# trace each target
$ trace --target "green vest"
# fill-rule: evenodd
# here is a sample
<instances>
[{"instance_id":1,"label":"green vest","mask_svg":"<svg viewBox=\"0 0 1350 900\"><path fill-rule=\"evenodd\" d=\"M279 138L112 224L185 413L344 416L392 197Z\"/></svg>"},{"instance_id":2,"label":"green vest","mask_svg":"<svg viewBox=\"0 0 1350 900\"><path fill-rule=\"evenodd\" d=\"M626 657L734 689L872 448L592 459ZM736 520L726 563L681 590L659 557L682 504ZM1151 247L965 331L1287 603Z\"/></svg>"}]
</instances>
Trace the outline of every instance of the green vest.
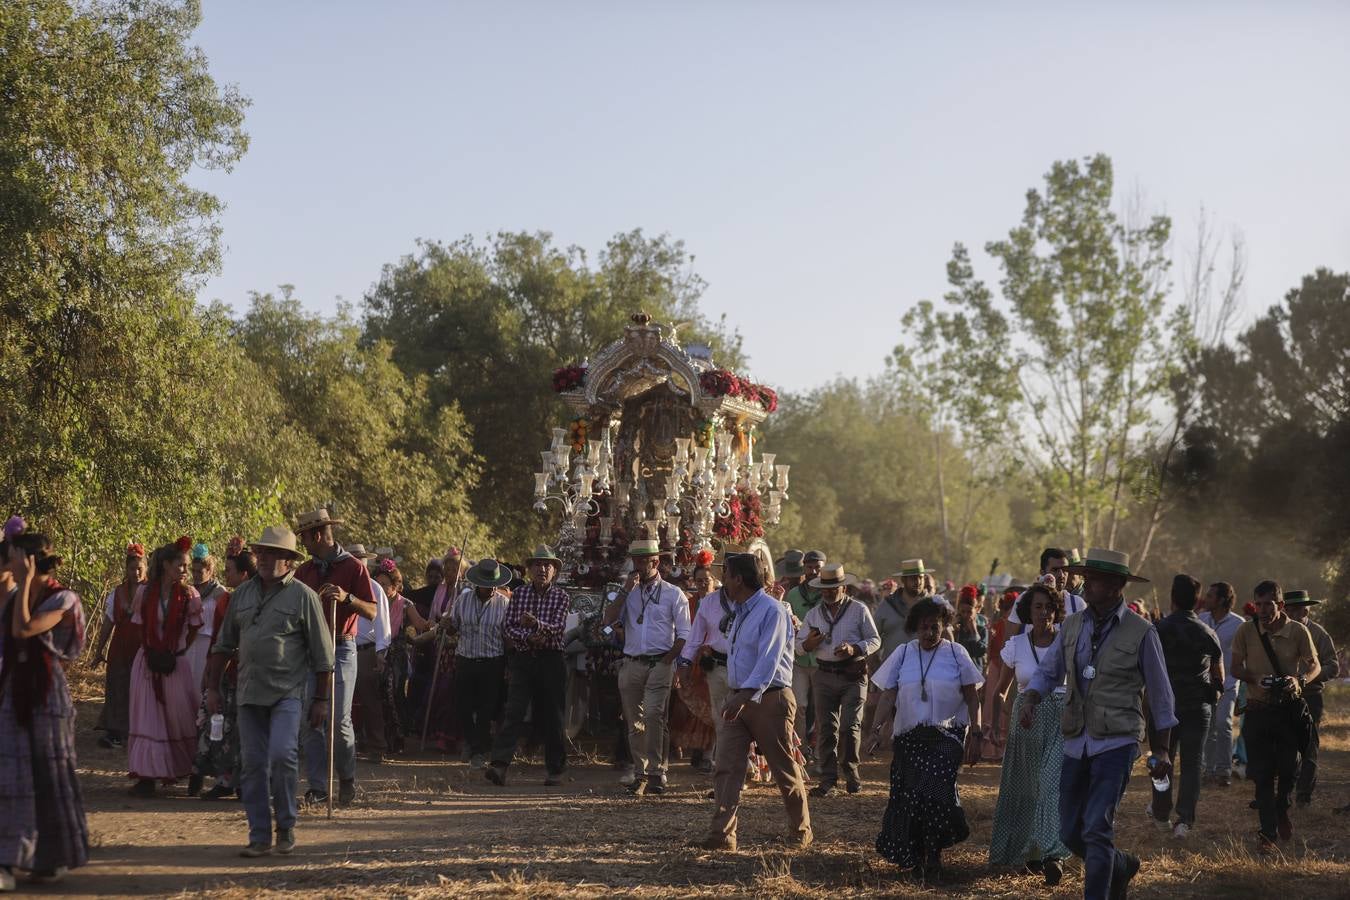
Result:
<instances>
[{"instance_id":1,"label":"green vest","mask_svg":"<svg viewBox=\"0 0 1350 900\"><path fill-rule=\"evenodd\" d=\"M1062 717L1062 732L1067 737L1079 736L1086 727L1091 737L1099 739L1130 735L1141 741L1145 736L1146 729L1141 696L1144 680L1139 664L1139 651L1144 639L1153 626L1149 621L1127 609L1099 649L1095 664L1096 677L1087 682L1087 694L1080 694L1077 646L1082 629L1088 625L1089 609L1070 616L1063 626L1062 645L1067 674L1067 698Z\"/></svg>"},{"instance_id":2,"label":"green vest","mask_svg":"<svg viewBox=\"0 0 1350 900\"><path fill-rule=\"evenodd\" d=\"M814 602L809 602L807 598L807 589L804 583L791 589L784 598L799 621L804 621L807 612L820 602L821 594L815 591L811 592L814 598ZM814 652L805 654L794 654L794 664L799 667L816 667L817 663Z\"/></svg>"}]
</instances>

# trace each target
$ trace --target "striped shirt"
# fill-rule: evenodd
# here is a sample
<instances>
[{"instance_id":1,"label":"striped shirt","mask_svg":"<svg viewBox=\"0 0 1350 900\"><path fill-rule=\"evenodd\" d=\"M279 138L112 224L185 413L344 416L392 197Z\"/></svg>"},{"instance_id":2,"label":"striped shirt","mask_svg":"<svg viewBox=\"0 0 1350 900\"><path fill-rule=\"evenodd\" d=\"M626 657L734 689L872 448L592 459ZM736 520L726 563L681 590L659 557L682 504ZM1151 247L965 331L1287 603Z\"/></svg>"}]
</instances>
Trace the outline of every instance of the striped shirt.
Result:
<instances>
[{"instance_id":1,"label":"striped shirt","mask_svg":"<svg viewBox=\"0 0 1350 900\"><path fill-rule=\"evenodd\" d=\"M509 598L494 590L488 600L479 600L474 587L463 589L456 599L451 610L451 621L458 633L456 656L474 659L492 658L504 655L503 625L510 602Z\"/></svg>"},{"instance_id":2,"label":"striped shirt","mask_svg":"<svg viewBox=\"0 0 1350 900\"><path fill-rule=\"evenodd\" d=\"M561 588L553 584L541 591L536 590L533 583L527 583L515 589L505 619L503 628L508 650L526 652L537 649L562 650L564 645L563 637L571 601L569 595ZM542 634L546 638L537 648L530 645L529 638L535 634ZM538 626L526 626L521 617L526 613L531 614L538 621Z\"/></svg>"}]
</instances>

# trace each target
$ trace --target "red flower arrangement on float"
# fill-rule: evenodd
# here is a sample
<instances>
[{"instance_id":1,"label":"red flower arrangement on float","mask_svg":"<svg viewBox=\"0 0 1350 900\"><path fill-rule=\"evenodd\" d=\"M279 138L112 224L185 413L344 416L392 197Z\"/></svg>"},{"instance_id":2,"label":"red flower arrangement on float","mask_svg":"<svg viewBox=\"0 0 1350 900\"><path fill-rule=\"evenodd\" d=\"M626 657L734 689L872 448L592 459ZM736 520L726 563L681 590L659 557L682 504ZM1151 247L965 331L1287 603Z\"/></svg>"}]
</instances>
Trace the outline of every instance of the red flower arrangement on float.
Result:
<instances>
[{"instance_id":1,"label":"red flower arrangement on float","mask_svg":"<svg viewBox=\"0 0 1350 900\"><path fill-rule=\"evenodd\" d=\"M587 370L584 366L573 365L560 368L553 373L552 384L556 393L566 392L580 388L584 383Z\"/></svg>"},{"instance_id":2,"label":"red flower arrangement on float","mask_svg":"<svg viewBox=\"0 0 1350 900\"><path fill-rule=\"evenodd\" d=\"M718 516L714 524L714 532L720 537L732 543L743 544L764 536L761 503L758 494L739 489L728 501L728 515Z\"/></svg>"},{"instance_id":3,"label":"red flower arrangement on float","mask_svg":"<svg viewBox=\"0 0 1350 900\"><path fill-rule=\"evenodd\" d=\"M744 399L749 402L756 403L770 413L776 411L778 403L777 393L769 387L757 384L740 377L727 369L715 369L700 374L700 386L704 393L713 396L730 396Z\"/></svg>"}]
</instances>

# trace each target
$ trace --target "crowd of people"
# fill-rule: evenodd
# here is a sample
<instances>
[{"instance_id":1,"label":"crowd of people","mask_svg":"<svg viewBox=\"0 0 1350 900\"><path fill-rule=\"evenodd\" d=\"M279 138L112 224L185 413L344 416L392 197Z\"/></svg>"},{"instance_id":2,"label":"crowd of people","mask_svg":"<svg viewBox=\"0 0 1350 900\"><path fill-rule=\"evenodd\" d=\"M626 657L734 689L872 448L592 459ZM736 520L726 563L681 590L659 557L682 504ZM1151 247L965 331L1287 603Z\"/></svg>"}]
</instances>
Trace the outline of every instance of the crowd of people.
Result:
<instances>
[{"instance_id":1,"label":"crowd of people","mask_svg":"<svg viewBox=\"0 0 1350 900\"><path fill-rule=\"evenodd\" d=\"M1175 575L1166 616L1125 600L1128 585L1142 581L1121 552L1044 550L1037 578L999 593L978 585L939 587L922 559L910 559L878 586L820 552L698 554L687 572L653 539L630 543L625 582L608 590L596 611L579 607L558 579L563 560L540 546L518 569L490 557L470 561L458 547L427 563L422 586L408 587L393 552L335 540L342 521L319 508L228 546L221 558L186 537L152 550L128 545L122 579L103 601L94 659L106 668L99 745L124 752L133 795L147 797L181 780L204 801L240 798L248 821L247 858L293 851L299 804L353 804L358 754L377 764L413 742L463 756L490 784L506 785L524 744L543 748L545 786L561 785L578 738L612 735L619 783L639 798L666 793L671 760L682 758L711 778L713 810L703 848L735 851L740 798L747 784L772 781L783 796L792 846L813 843L809 799L862 790L862 758L890 749L889 797L874 845L878 855L928 881L942 877L943 852L971 835L957 785L963 765L987 761L1002 766L988 859L1058 884L1069 854L1082 858L1084 897L1124 897L1141 861L1115 845L1114 824L1142 743L1153 788L1144 815L1181 842L1195 825L1202 791L1253 781L1257 848L1266 852L1294 835L1292 812L1314 801L1323 688L1341 666L1331 639L1309 614L1317 599L1263 580L1239 615L1234 586ZM59 554L17 517L5 525L0 623L0 888L13 889L15 871L46 881L87 862L88 836L75 764L74 710L63 669L84 651L85 613L79 597L58 581Z\"/></svg>"}]
</instances>

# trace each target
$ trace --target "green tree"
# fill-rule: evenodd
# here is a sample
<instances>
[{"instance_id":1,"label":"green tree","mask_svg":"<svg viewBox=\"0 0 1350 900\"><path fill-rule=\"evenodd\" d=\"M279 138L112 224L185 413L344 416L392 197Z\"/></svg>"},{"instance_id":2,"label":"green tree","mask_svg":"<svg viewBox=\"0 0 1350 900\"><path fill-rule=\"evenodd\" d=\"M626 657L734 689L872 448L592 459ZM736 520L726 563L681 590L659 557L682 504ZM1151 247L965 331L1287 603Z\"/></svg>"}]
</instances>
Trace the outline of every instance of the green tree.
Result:
<instances>
[{"instance_id":1,"label":"green tree","mask_svg":"<svg viewBox=\"0 0 1350 900\"><path fill-rule=\"evenodd\" d=\"M739 337L700 315L697 304L705 283L690 271L693 260L680 242L635 231L615 236L592 264L579 247L557 248L548 234L499 234L483 244L467 238L452 244L421 243L416 254L386 267L379 283L365 298L365 341L370 344L386 340L392 346L392 359L407 375L427 378L434 407L458 404L465 413L474 447L483 460L483 476L470 494L478 518L492 523L510 552L522 553L545 535L543 519L532 511L532 472L538 467L538 451L547 447L549 430L566 414L550 388L553 370L579 362L619 337L632 312L644 309L659 321L679 323L681 341L702 340L714 346L720 364L734 366L741 362Z\"/></svg>"},{"instance_id":2,"label":"green tree","mask_svg":"<svg viewBox=\"0 0 1350 900\"><path fill-rule=\"evenodd\" d=\"M218 334L194 314L194 287L216 262L218 201L186 182L193 167L230 167L245 150L242 97L212 80L204 56L187 42L200 17L197 3L75 3L58 0L18 0L0 6L0 287L0 488L12 505L54 536L72 564L67 571L78 580L102 573L101 558L130 537L161 541L222 503L218 487L202 477L213 468L212 385L217 382Z\"/></svg>"},{"instance_id":3,"label":"green tree","mask_svg":"<svg viewBox=\"0 0 1350 900\"><path fill-rule=\"evenodd\" d=\"M1166 305L1170 221L1164 216L1117 215L1112 209L1114 182L1110 159L1101 155L1081 161L1056 162L1046 176L1044 190L1028 190L1022 222L984 248L999 265L1001 302L974 274L967 251L957 244L948 271L947 309L922 304L904 321L906 335L895 355L896 371L923 390L973 440L985 439L997 422L1006 423L1004 433L1040 483L1046 532L1072 534L1073 543L1115 545L1160 430L1153 408L1167 396L1174 364L1174 315ZM951 371L934 373L934 364L918 367L916 347L936 356Z\"/></svg>"}]
</instances>

